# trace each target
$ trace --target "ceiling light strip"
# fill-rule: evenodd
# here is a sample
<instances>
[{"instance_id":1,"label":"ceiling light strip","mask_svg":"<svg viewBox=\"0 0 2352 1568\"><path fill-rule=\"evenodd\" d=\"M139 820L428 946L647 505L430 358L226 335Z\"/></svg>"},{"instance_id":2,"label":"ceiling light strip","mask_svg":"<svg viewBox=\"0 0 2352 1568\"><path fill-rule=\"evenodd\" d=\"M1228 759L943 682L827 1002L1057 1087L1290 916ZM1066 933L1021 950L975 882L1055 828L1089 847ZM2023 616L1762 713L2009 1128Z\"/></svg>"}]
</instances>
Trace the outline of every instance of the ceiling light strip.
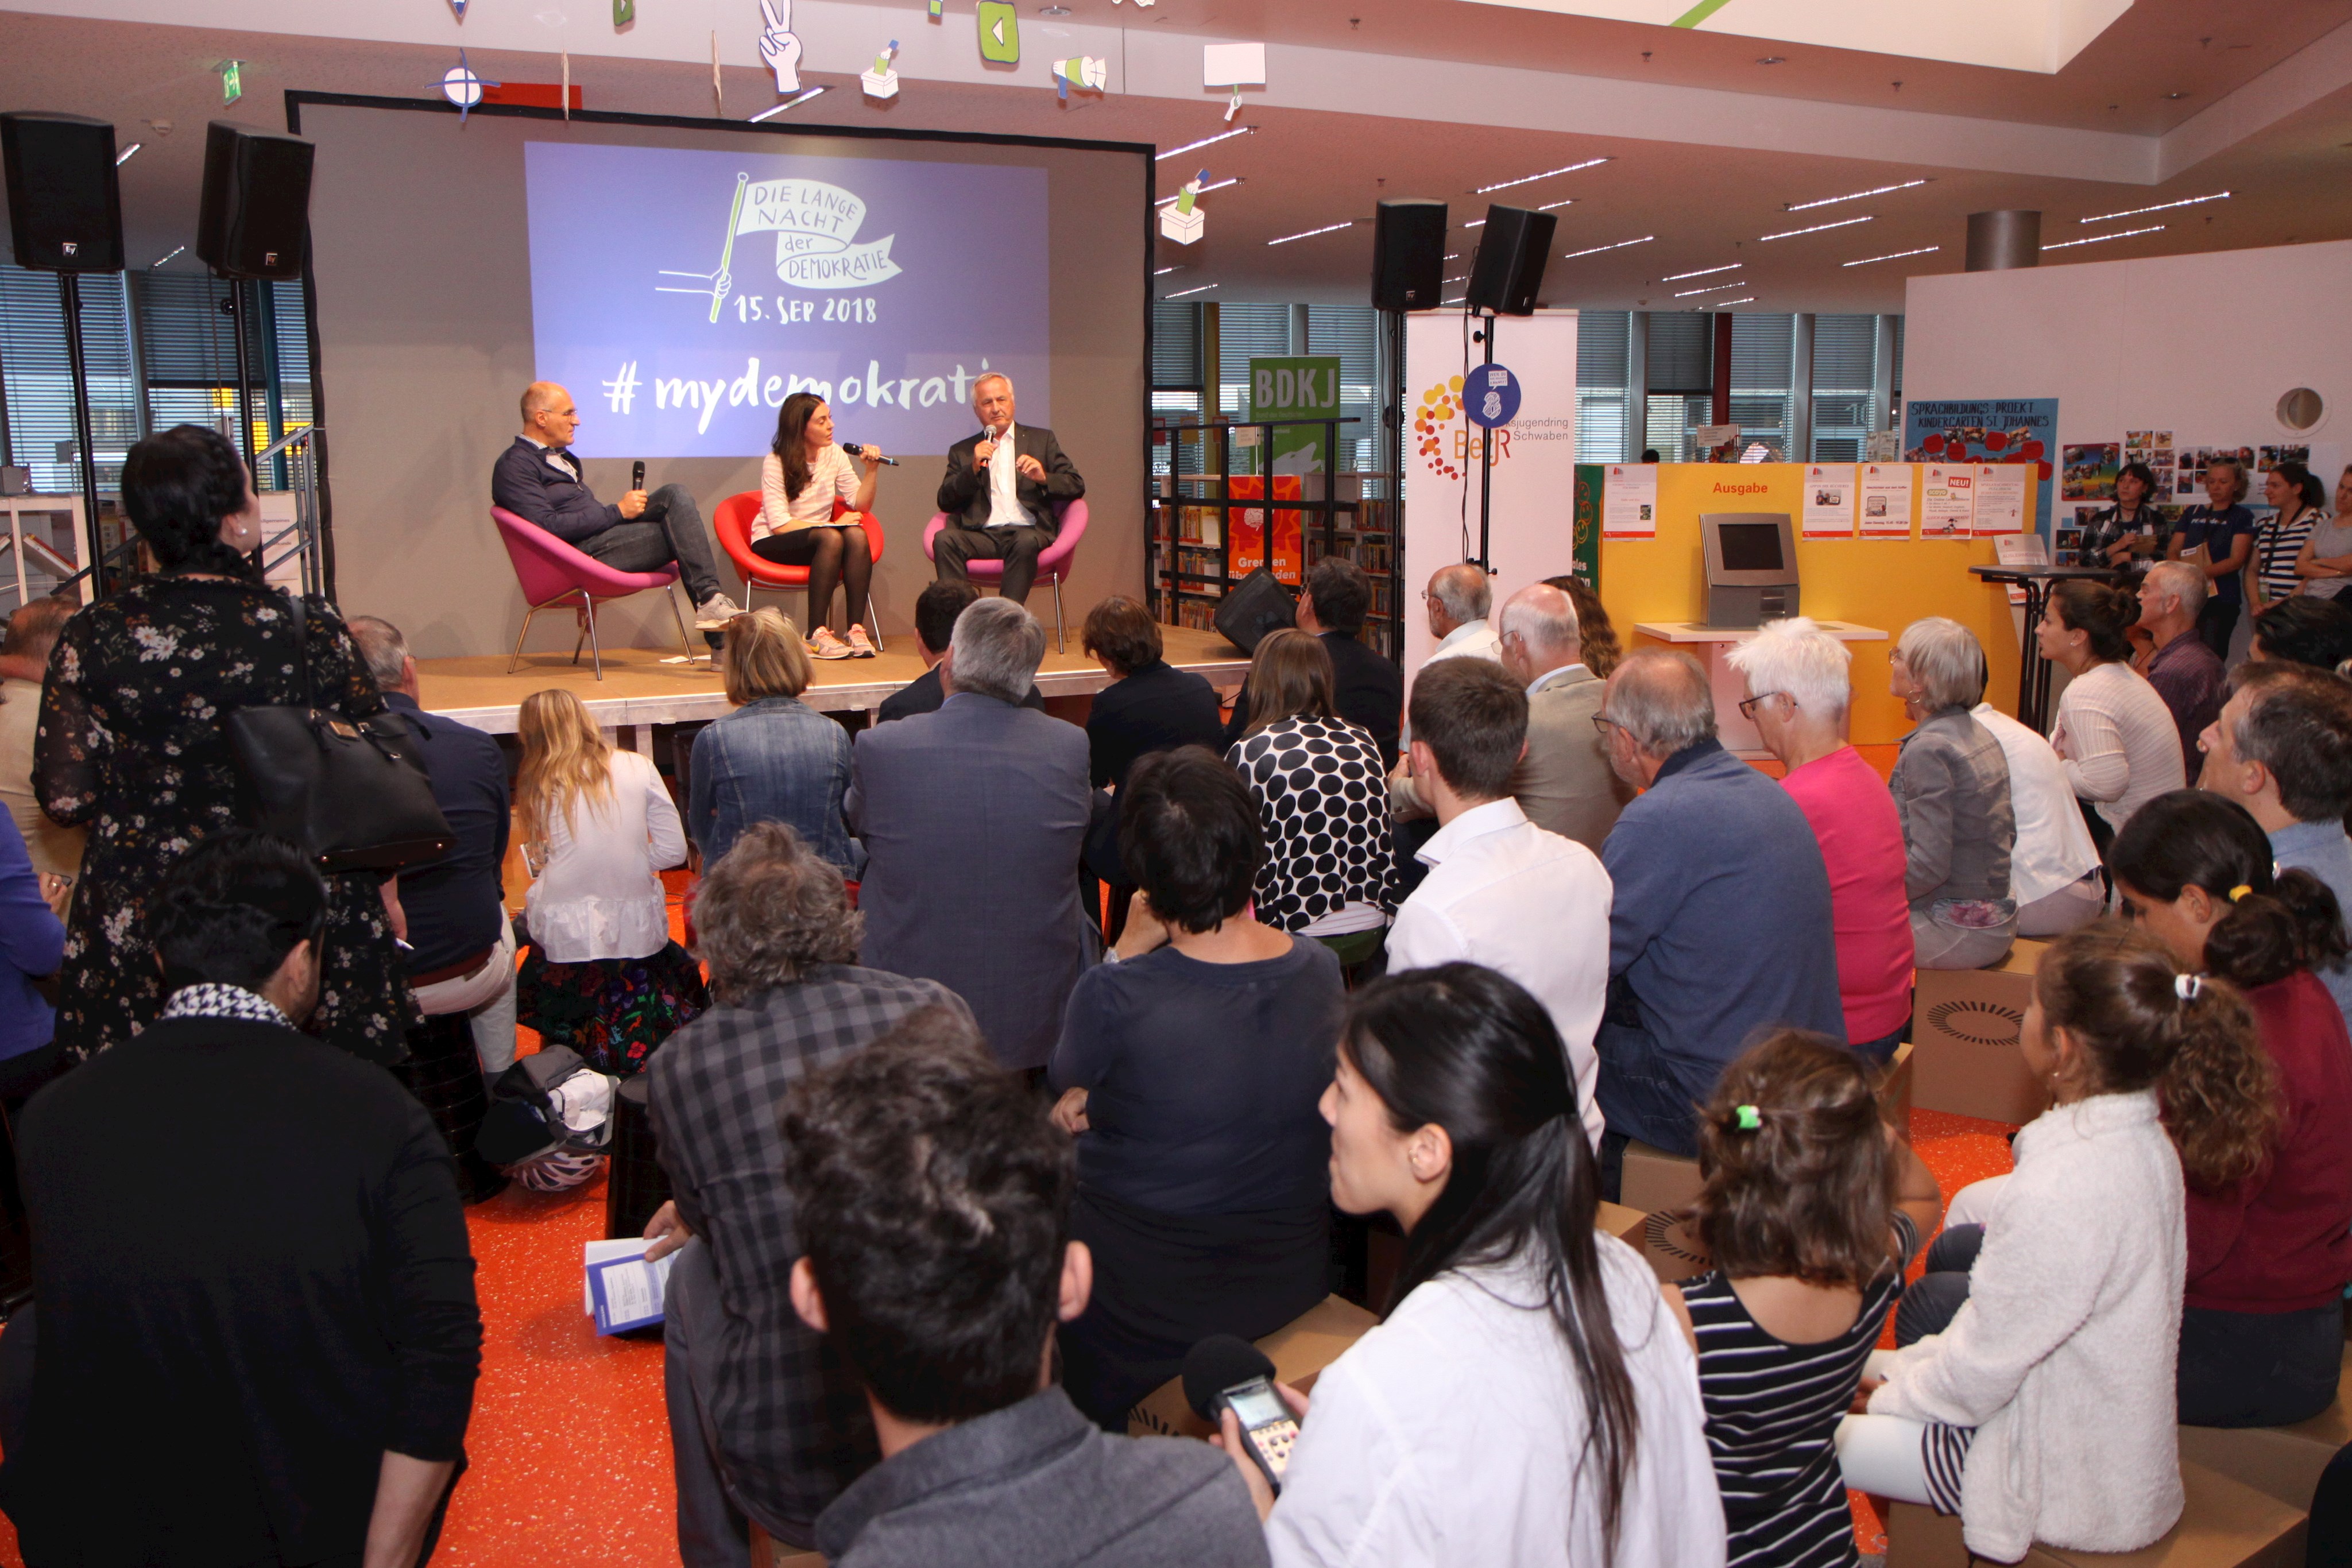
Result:
<instances>
[{"instance_id":1,"label":"ceiling light strip","mask_svg":"<svg viewBox=\"0 0 2352 1568\"><path fill-rule=\"evenodd\" d=\"M133 141L120 152L115 161L115 165L119 168L142 150L143 143Z\"/></svg>"},{"instance_id":2,"label":"ceiling light strip","mask_svg":"<svg viewBox=\"0 0 2352 1568\"><path fill-rule=\"evenodd\" d=\"M2157 225L2081 238L2042 246L2041 249L2045 252L2053 250L2094 244L2164 231L2168 225Z\"/></svg>"},{"instance_id":3,"label":"ceiling light strip","mask_svg":"<svg viewBox=\"0 0 2352 1568\"><path fill-rule=\"evenodd\" d=\"M1549 171L1476 188L1472 193L1484 193L1513 187L1589 168L1612 161L1609 157L1598 157Z\"/></svg>"},{"instance_id":4,"label":"ceiling light strip","mask_svg":"<svg viewBox=\"0 0 2352 1568\"><path fill-rule=\"evenodd\" d=\"M1711 302L1715 308L1724 308L1738 304L1755 302L1756 297L1752 296L1745 296L1738 298Z\"/></svg>"},{"instance_id":5,"label":"ceiling light strip","mask_svg":"<svg viewBox=\"0 0 2352 1568\"><path fill-rule=\"evenodd\" d=\"M1699 295L1720 292L1727 289L1752 286L1746 280L1735 280L1729 282L1700 287L1685 291L1677 291L1673 297L1677 298L1688 298Z\"/></svg>"},{"instance_id":6,"label":"ceiling light strip","mask_svg":"<svg viewBox=\"0 0 2352 1568\"><path fill-rule=\"evenodd\" d=\"M2078 223L2085 225L2110 221L2158 212L2186 207L2218 200L2229 199L2233 193L2226 191L2140 208L2078 219Z\"/></svg>"},{"instance_id":7,"label":"ceiling light strip","mask_svg":"<svg viewBox=\"0 0 2352 1568\"><path fill-rule=\"evenodd\" d=\"M1939 245L1923 247L1850 261L1841 264L1845 268L1935 253L1940 250Z\"/></svg>"},{"instance_id":8,"label":"ceiling light strip","mask_svg":"<svg viewBox=\"0 0 2352 1568\"><path fill-rule=\"evenodd\" d=\"M1922 178L1836 196L1796 204L1784 204L1784 211L1799 212L1843 202L1892 193L1924 185L1930 181Z\"/></svg>"},{"instance_id":9,"label":"ceiling light strip","mask_svg":"<svg viewBox=\"0 0 2352 1568\"><path fill-rule=\"evenodd\" d=\"M1570 253L1564 253L1561 259L1570 259L1602 253L1654 241L1656 235L1650 235L1614 243Z\"/></svg>"},{"instance_id":10,"label":"ceiling light strip","mask_svg":"<svg viewBox=\"0 0 2352 1568\"><path fill-rule=\"evenodd\" d=\"M1155 162L1236 137L1253 133L1257 128L1254 125L1245 125L1175 147L1156 154Z\"/></svg>"},{"instance_id":11,"label":"ceiling light strip","mask_svg":"<svg viewBox=\"0 0 2352 1568\"><path fill-rule=\"evenodd\" d=\"M1864 215L1789 231L1784 231L1759 236L1759 241L1771 241L1842 228L1874 221L1874 215Z\"/></svg>"},{"instance_id":12,"label":"ceiling light strip","mask_svg":"<svg viewBox=\"0 0 2352 1568\"><path fill-rule=\"evenodd\" d=\"M1230 177L1202 186L1197 194L1204 194L1242 183L1242 177ZM1166 205L1178 200L1181 191L1159 199L1155 202L1156 206Z\"/></svg>"},{"instance_id":13,"label":"ceiling light strip","mask_svg":"<svg viewBox=\"0 0 2352 1568\"><path fill-rule=\"evenodd\" d=\"M1668 275L1660 281L1679 281L1738 269L1745 266L1740 263L1734 263L1674 275Z\"/></svg>"},{"instance_id":14,"label":"ceiling light strip","mask_svg":"<svg viewBox=\"0 0 2352 1568\"><path fill-rule=\"evenodd\" d=\"M1574 204L1576 199L1569 198L1540 205L1536 211L1550 211Z\"/></svg>"},{"instance_id":15,"label":"ceiling light strip","mask_svg":"<svg viewBox=\"0 0 2352 1568\"><path fill-rule=\"evenodd\" d=\"M1213 283L1170 293L1160 298L1167 299L1171 299L1202 292L1219 287L1219 284Z\"/></svg>"},{"instance_id":16,"label":"ceiling light strip","mask_svg":"<svg viewBox=\"0 0 2352 1568\"><path fill-rule=\"evenodd\" d=\"M1355 220L1348 221L1269 240L1265 244L1271 246L1355 227Z\"/></svg>"},{"instance_id":17,"label":"ceiling light strip","mask_svg":"<svg viewBox=\"0 0 2352 1568\"><path fill-rule=\"evenodd\" d=\"M793 98L775 105L748 118L751 123L761 122L809 100L827 90L827 86L818 85L811 88Z\"/></svg>"}]
</instances>

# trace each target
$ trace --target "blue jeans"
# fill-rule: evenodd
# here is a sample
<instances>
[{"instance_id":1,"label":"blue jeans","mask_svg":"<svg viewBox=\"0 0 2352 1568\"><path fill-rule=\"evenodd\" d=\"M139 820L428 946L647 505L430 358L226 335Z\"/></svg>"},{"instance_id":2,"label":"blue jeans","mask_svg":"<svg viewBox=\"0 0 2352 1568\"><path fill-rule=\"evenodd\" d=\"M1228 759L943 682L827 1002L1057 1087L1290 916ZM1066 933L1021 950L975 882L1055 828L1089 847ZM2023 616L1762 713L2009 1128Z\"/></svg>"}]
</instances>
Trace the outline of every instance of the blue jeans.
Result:
<instances>
[{"instance_id":1,"label":"blue jeans","mask_svg":"<svg viewBox=\"0 0 2352 1568\"><path fill-rule=\"evenodd\" d=\"M1697 1155L1697 1104L1713 1084L1696 1087L1687 1082L1676 1064L1668 1060L1654 1037L1642 1027L1605 1017L1594 1040L1600 1066L1595 1097L1606 1119L1608 1134L1638 1139L1670 1154L1694 1157Z\"/></svg>"},{"instance_id":2,"label":"blue jeans","mask_svg":"<svg viewBox=\"0 0 2352 1568\"><path fill-rule=\"evenodd\" d=\"M696 501L683 486L670 484L650 493L646 507L637 519L622 521L576 544L580 550L618 571L653 571L676 563L692 602L698 606L720 591L711 545Z\"/></svg>"}]
</instances>

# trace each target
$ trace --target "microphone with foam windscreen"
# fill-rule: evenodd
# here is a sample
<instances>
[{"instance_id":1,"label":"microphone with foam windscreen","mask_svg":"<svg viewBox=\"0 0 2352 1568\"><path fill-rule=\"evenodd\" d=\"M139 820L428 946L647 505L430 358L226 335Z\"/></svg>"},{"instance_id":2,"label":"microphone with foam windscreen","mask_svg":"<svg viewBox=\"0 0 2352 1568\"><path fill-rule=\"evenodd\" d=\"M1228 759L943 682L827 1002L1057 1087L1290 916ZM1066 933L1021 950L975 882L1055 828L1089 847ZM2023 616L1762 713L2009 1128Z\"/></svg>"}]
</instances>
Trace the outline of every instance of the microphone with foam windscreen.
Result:
<instances>
[{"instance_id":1,"label":"microphone with foam windscreen","mask_svg":"<svg viewBox=\"0 0 2352 1568\"><path fill-rule=\"evenodd\" d=\"M1275 1365L1256 1346L1234 1335L1215 1335L1194 1343L1184 1359L1182 1376L1185 1396L1195 1413L1213 1425L1220 1424L1223 1411L1233 1409L1243 1434L1244 1446L1278 1494L1288 1457L1299 1429L1286 1403L1274 1386Z\"/></svg>"},{"instance_id":2,"label":"microphone with foam windscreen","mask_svg":"<svg viewBox=\"0 0 2352 1568\"><path fill-rule=\"evenodd\" d=\"M854 455L863 457L866 448L864 444L843 442L842 445ZM884 466L897 466L900 465L898 460L885 456L877 460Z\"/></svg>"}]
</instances>

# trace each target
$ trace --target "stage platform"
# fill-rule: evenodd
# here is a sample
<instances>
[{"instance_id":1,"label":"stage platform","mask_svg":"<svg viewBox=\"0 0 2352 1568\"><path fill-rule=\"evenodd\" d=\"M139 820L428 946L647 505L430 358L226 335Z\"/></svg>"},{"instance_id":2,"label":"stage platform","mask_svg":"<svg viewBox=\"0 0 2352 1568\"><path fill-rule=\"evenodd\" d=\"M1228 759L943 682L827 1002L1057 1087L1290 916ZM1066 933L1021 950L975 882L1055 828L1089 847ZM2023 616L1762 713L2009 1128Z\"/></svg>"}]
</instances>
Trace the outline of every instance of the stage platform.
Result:
<instances>
[{"instance_id":1,"label":"stage platform","mask_svg":"<svg viewBox=\"0 0 2352 1568\"><path fill-rule=\"evenodd\" d=\"M561 653L529 654L510 674L508 655L418 660L422 707L496 735L516 730L520 704L529 694L552 686L572 690L608 734L648 753L654 725L711 721L730 712L719 673L707 659L687 664L663 662L681 655L657 647L605 651L603 681L595 679L585 653L576 667ZM892 638L887 650L868 660L814 661L815 681L801 700L822 711L865 711L871 716L885 698L921 675L925 667L911 635ZM1165 625L1160 629L1168 663L1201 674L1222 690L1238 689L1247 672L1248 659L1214 632ZM1055 653L1050 641L1036 683L1047 698L1093 694L1109 684L1100 665L1080 653L1074 634L1067 653Z\"/></svg>"}]
</instances>

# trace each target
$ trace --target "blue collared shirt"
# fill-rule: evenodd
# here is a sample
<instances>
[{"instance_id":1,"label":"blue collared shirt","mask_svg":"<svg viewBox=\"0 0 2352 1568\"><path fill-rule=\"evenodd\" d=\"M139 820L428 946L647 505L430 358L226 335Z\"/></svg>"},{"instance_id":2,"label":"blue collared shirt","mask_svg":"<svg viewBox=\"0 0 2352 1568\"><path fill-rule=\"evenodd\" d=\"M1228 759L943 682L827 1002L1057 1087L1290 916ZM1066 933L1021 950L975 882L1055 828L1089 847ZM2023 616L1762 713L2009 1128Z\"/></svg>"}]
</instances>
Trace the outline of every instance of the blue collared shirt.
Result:
<instances>
[{"instance_id":1,"label":"blue collared shirt","mask_svg":"<svg viewBox=\"0 0 2352 1568\"><path fill-rule=\"evenodd\" d=\"M2294 821L2268 834L2278 869L2302 869L2316 876L2335 893L2339 906L2352 921L2352 841L2341 821L2315 822ZM2352 962L2340 962L2317 973L2352 1027Z\"/></svg>"}]
</instances>

